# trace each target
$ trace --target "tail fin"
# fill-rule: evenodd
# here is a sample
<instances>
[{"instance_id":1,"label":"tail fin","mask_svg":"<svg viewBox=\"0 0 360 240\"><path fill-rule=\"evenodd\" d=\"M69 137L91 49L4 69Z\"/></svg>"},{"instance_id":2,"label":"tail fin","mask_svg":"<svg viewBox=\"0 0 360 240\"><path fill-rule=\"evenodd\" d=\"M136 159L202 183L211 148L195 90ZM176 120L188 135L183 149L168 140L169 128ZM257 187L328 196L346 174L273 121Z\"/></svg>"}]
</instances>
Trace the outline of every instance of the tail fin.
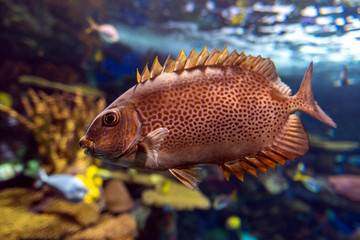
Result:
<instances>
[{"instance_id":1,"label":"tail fin","mask_svg":"<svg viewBox=\"0 0 360 240\"><path fill-rule=\"evenodd\" d=\"M313 63L311 63L306 72L304 76L299 90L294 97L299 101L301 102L300 110L312 116L322 122L332 127L336 128L336 124L320 107L314 99L311 84L312 79Z\"/></svg>"},{"instance_id":2,"label":"tail fin","mask_svg":"<svg viewBox=\"0 0 360 240\"><path fill-rule=\"evenodd\" d=\"M91 16L90 15L87 19L88 22L90 26L88 29L85 30L89 33L91 33L92 31L96 31L97 30L99 26Z\"/></svg>"},{"instance_id":3,"label":"tail fin","mask_svg":"<svg viewBox=\"0 0 360 240\"><path fill-rule=\"evenodd\" d=\"M45 169L40 168L38 171L38 178L35 183L34 186L37 189L39 189L46 181L48 177L48 176L44 170Z\"/></svg>"}]
</instances>

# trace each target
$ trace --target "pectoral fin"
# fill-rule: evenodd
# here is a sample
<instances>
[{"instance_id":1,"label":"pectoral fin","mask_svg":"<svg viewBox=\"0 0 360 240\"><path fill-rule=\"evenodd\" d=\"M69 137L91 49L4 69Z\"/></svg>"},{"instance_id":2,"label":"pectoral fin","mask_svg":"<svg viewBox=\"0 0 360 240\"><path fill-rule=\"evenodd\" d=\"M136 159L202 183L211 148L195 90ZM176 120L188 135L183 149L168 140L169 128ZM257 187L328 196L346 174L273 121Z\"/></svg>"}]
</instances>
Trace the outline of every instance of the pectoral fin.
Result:
<instances>
[{"instance_id":1,"label":"pectoral fin","mask_svg":"<svg viewBox=\"0 0 360 240\"><path fill-rule=\"evenodd\" d=\"M144 150L146 154L146 163L149 164L149 167L154 168L158 167L158 151L163 141L168 134L169 132L167 128L159 128L149 133L139 144Z\"/></svg>"},{"instance_id":2,"label":"pectoral fin","mask_svg":"<svg viewBox=\"0 0 360 240\"><path fill-rule=\"evenodd\" d=\"M179 169L173 168L175 169L169 169L170 173L171 173L181 182L186 186L192 190L197 189L197 185L199 181L200 183L201 178L200 174L200 168L194 167L192 168L183 168Z\"/></svg>"}]
</instances>

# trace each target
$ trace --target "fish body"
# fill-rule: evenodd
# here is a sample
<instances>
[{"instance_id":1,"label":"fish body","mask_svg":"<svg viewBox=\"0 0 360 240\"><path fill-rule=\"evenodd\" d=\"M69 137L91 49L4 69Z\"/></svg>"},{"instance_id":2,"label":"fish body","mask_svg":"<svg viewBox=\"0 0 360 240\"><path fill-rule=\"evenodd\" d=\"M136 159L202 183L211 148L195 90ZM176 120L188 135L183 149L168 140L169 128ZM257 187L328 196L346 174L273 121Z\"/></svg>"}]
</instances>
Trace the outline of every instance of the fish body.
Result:
<instances>
[{"instance_id":1,"label":"fish body","mask_svg":"<svg viewBox=\"0 0 360 240\"><path fill-rule=\"evenodd\" d=\"M64 174L60 174L49 176L46 173L43 169L39 169L37 182L35 183L35 187L37 188L41 187L43 183L45 183L67 200L71 202L79 202L83 200L89 190L80 179L72 175Z\"/></svg>"},{"instance_id":2,"label":"fish body","mask_svg":"<svg viewBox=\"0 0 360 240\"><path fill-rule=\"evenodd\" d=\"M313 98L311 86L312 63L307 71L298 93L290 97L291 89L279 79L272 60L239 54L235 51L229 55L226 48L221 52L216 48L210 53L205 48L199 55L193 50L187 58L182 50L175 62L169 57L162 67L156 58L150 71L146 66L141 76L138 72L138 84L123 94L94 119L86 134L80 141L80 146L86 149L85 153L109 162L124 166L156 170L168 170L176 177L190 188L195 188L199 178L199 171L194 166L201 164L218 164L228 180L231 173L241 179L246 171L256 176L257 168L265 172L267 168L305 154L309 148L308 137L298 116L292 113L299 110L305 112L331 126L336 127L335 123L322 111Z\"/></svg>"},{"instance_id":3,"label":"fish body","mask_svg":"<svg viewBox=\"0 0 360 240\"><path fill-rule=\"evenodd\" d=\"M235 189L229 194L221 194L216 197L213 202L213 208L216 210L220 210L224 209L228 207L230 203L235 202L237 202L237 190Z\"/></svg>"},{"instance_id":4,"label":"fish body","mask_svg":"<svg viewBox=\"0 0 360 240\"><path fill-rule=\"evenodd\" d=\"M99 25L90 17L89 16L88 20L90 27L90 29L86 32L97 31L104 40L109 43L114 43L119 41L120 39L119 34L115 27L113 25L109 24L105 24Z\"/></svg>"}]
</instances>

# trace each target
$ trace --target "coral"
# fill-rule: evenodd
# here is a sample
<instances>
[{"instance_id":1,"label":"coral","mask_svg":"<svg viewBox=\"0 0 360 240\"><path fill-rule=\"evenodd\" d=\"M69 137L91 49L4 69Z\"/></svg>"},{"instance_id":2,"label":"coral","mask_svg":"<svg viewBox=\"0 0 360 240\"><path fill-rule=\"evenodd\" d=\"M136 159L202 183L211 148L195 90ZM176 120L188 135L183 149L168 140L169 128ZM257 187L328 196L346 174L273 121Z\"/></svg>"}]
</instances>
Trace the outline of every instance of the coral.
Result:
<instances>
[{"instance_id":1,"label":"coral","mask_svg":"<svg viewBox=\"0 0 360 240\"><path fill-rule=\"evenodd\" d=\"M105 105L105 99L92 96L83 96L79 91L74 95L66 92L47 94L42 91L35 92L33 89L28 89L28 96L22 96L22 103L26 111L27 117L22 115L13 109L0 104L0 111L4 112L18 120L23 125L34 133L38 146L38 150L43 166L54 173L67 172L71 174L84 171L91 161L91 158L86 156L78 146L78 141L80 137L84 135L86 127L96 114L104 109Z\"/></svg>"},{"instance_id":2,"label":"coral","mask_svg":"<svg viewBox=\"0 0 360 240\"><path fill-rule=\"evenodd\" d=\"M184 185L176 181L174 181L160 174L149 174L141 173L137 171L131 171L127 173L119 171L112 171L111 175L113 179L114 178L119 179L125 182L131 183L135 183L151 187L154 187L154 189L147 189L142 192L142 202L147 205L160 207L164 206L168 206L175 209L180 210L192 210L197 208L200 209L209 209L211 205L209 199L199 191L195 191L191 190Z\"/></svg>"},{"instance_id":3,"label":"coral","mask_svg":"<svg viewBox=\"0 0 360 240\"><path fill-rule=\"evenodd\" d=\"M174 209L179 210L190 210L197 209L209 209L211 205L209 199L199 191L195 191L191 190L184 185L183 184L172 181L169 180L171 184L169 190L166 194L161 193L161 191L150 189L143 191L142 196L142 202L147 205L151 205L159 207L168 206Z\"/></svg>"},{"instance_id":4,"label":"coral","mask_svg":"<svg viewBox=\"0 0 360 240\"><path fill-rule=\"evenodd\" d=\"M80 228L80 226L69 220L58 215L42 214L36 214L29 212L26 208L18 207L0 207L1 216L0 221L0 238L3 239L59 239L66 234L78 231Z\"/></svg>"},{"instance_id":5,"label":"coral","mask_svg":"<svg viewBox=\"0 0 360 240\"><path fill-rule=\"evenodd\" d=\"M16 207L29 208L33 202L37 201L43 198L43 192L39 191L35 191L30 189L24 188L7 188L9 189L5 189L0 192L0 206L3 207Z\"/></svg>"},{"instance_id":6,"label":"coral","mask_svg":"<svg viewBox=\"0 0 360 240\"><path fill-rule=\"evenodd\" d=\"M83 202L77 203L70 203L64 200L60 199L52 199L47 202L43 211L45 213L61 215L65 216L66 215L74 219L82 226L87 226L94 223L98 221L100 214L99 208L93 203L87 203Z\"/></svg>"},{"instance_id":7,"label":"coral","mask_svg":"<svg viewBox=\"0 0 360 240\"><path fill-rule=\"evenodd\" d=\"M103 182L101 177L96 176L99 170L95 165L91 165L86 169L86 173L85 175L77 174L79 175L75 175L82 180L87 188L89 189L89 191L86 195L84 201L88 203L90 203L97 200L100 196L100 189Z\"/></svg>"},{"instance_id":8,"label":"coral","mask_svg":"<svg viewBox=\"0 0 360 240\"><path fill-rule=\"evenodd\" d=\"M331 141L321 137L321 136L310 134L309 135L311 147L322 149L327 151L342 152L353 151L359 148L360 146L359 142L351 141Z\"/></svg>"},{"instance_id":9,"label":"coral","mask_svg":"<svg viewBox=\"0 0 360 240\"><path fill-rule=\"evenodd\" d=\"M104 191L104 196L106 204L106 209L111 212L116 213L124 212L128 211L133 207L134 203L124 183L120 180L115 179L111 179L105 184Z\"/></svg>"},{"instance_id":10,"label":"coral","mask_svg":"<svg viewBox=\"0 0 360 240\"><path fill-rule=\"evenodd\" d=\"M19 82L23 84L29 84L41 87L60 90L66 92L73 93L75 94L80 92L82 95L89 96L93 96L104 97L105 93L95 88L93 88L87 85L81 84L72 84L70 85L52 81L47 80L47 79L36 76L30 75L21 75L18 79Z\"/></svg>"},{"instance_id":11,"label":"coral","mask_svg":"<svg viewBox=\"0 0 360 240\"><path fill-rule=\"evenodd\" d=\"M43 198L43 192L24 188L11 188L0 191L0 210L1 214L0 223L0 239L58 239L66 234L78 231L81 227L73 221L60 215L44 214L40 214L32 213L29 209L33 204Z\"/></svg>"},{"instance_id":12,"label":"coral","mask_svg":"<svg viewBox=\"0 0 360 240\"><path fill-rule=\"evenodd\" d=\"M99 239L100 240L106 239L110 240L114 239L119 240L131 240L136 236L137 232L137 228L135 219L131 215L127 214L123 214L116 217L111 218L107 218L98 224L81 232L75 234L71 236L66 238L66 240L88 239L95 240Z\"/></svg>"}]
</instances>

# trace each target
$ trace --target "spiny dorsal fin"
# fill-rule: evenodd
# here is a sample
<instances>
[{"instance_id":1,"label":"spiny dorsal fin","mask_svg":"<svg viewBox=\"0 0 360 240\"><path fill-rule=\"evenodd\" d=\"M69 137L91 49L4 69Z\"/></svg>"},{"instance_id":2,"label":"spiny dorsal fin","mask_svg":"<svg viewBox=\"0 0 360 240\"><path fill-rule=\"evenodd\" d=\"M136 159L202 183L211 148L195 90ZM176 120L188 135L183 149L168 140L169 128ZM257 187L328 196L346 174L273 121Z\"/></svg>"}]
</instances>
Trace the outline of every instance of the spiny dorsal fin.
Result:
<instances>
[{"instance_id":1,"label":"spiny dorsal fin","mask_svg":"<svg viewBox=\"0 0 360 240\"><path fill-rule=\"evenodd\" d=\"M216 46L211 52L209 56L204 65L209 66L215 65L217 60L219 57L221 53L219 49Z\"/></svg>"},{"instance_id":2,"label":"spiny dorsal fin","mask_svg":"<svg viewBox=\"0 0 360 240\"><path fill-rule=\"evenodd\" d=\"M185 69L189 69L195 67L198 60L200 56L193 48L189 55L185 64L184 70Z\"/></svg>"},{"instance_id":3,"label":"spiny dorsal fin","mask_svg":"<svg viewBox=\"0 0 360 240\"><path fill-rule=\"evenodd\" d=\"M170 55L169 55L166 60L163 66L163 68L162 72L170 72L174 71L175 65L176 62L172 59Z\"/></svg>"},{"instance_id":4,"label":"spiny dorsal fin","mask_svg":"<svg viewBox=\"0 0 360 240\"><path fill-rule=\"evenodd\" d=\"M151 74L150 73L148 66L148 64L146 64L145 68L144 68L142 73L141 75L141 79L140 81L142 82L148 79L150 79Z\"/></svg>"},{"instance_id":5,"label":"spiny dorsal fin","mask_svg":"<svg viewBox=\"0 0 360 240\"><path fill-rule=\"evenodd\" d=\"M251 70L263 76L273 83L276 88L286 95L291 95L291 90L286 84L282 83L277 74L275 66L269 58L263 58L260 56L255 57L251 55L246 55L243 51L240 55L236 50L229 54L226 47L220 52L216 46L210 54L206 46L199 54L193 49L187 58L183 50L182 49L176 60L173 60L169 55L162 67L156 58L152 66L151 70L149 70L147 64L142 74L137 73L137 79L139 83L154 78L163 73L189 69L199 66L212 66L216 65L229 66L238 66L242 68Z\"/></svg>"},{"instance_id":6,"label":"spiny dorsal fin","mask_svg":"<svg viewBox=\"0 0 360 240\"><path fill-rule=\"evenodd\" d=\"M179 70L184 69L184 68L187 58L185 54L183 49L182 49L177 58L173 72L174 71L175 71Z\"/></svg>"},{"instance_id":7,"label":"spiny dorsal fin","mask_svg":"<svg viewBox=\"0 0 360 240\"><path fill-rule=\"evenodd\" d=\"M282 82L280 78L279 78L273 82L274 86L282 93L287 96L290 96L292 93L292 91L290 87L286 84Z\"/></svg>"},{"instance_id":8,"label":"spiny dorsal fin","mask_svg":"<svg viewBox=\"0 0 360 240\"><path fill-rule=\"evenodd\" d=\"M196 66L203 66L210 54L206 46L205 46L203 50L201 52L197 61Z\"/></svg>"},{"instance_id":9,"label":"spiny dorsal fin","mask_svg":"<svg viewBox=\"0 0 360 240\"><path fill-rule=\"evenodd\" d=\"M150 72L151 78L153 78L161 74L162 70L162 67L158 60L158 57L156 57L151 68Z\"/></svg>"},{"instance_id":10,"label":"spiny dorsal fin","mask_svg":"<svg viewBox=\"0 0 360 240\"><path fill-rule=\"evenodd\" d=\"M294 160L296 157L304 155L309 149L309 140L301 121L301 119L296 114L291 114L288 119L283 128L273 142L272 145L261 151L254 156L244 158L244 159L237 162L225 163L219 166L228 181L230 174L234 175L243 182L245 171L257 177L257 168L263 172L267 172L267 167L275 168L276 164L284 164L289 159Z\"/></svg>"},{"instance_id":11,"label":"spiny dorsal fin","mask_svg":"<svg viewBox=\"0 0 360 240\"><path fill-rule=\"evenodd\" d=\"M222 64L227 60L230 55L227 50L227 48L226 46L220 54L216 62L216 64Z\"/></svg>"}]
</instances>

